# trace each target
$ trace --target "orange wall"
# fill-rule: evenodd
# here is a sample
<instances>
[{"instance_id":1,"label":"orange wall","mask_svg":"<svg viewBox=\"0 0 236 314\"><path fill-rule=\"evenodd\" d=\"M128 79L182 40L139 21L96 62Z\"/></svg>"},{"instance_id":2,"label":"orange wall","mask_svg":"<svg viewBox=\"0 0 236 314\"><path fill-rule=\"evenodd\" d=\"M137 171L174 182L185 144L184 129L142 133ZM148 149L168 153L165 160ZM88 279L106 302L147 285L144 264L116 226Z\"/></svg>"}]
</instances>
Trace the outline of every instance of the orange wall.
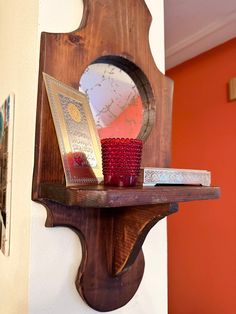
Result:
<instances>
[{"instance_id":1,"label":"orange wall","mask_svg":"<svg viewBox=\"0 0 236 314\"><path fill-rule=\"evenodd\" d=\"M229 79L236 76L236 38L168 71L167 75L173 79L175 83L173 119L173 142L172 167L184 168L209 169L212 173L212 184L220 186L222 195L220 200L191 202L180 204L180 212L168 218L169 262L169 314L236 314L236 159L236 102L227 102L227 83Z\"/></svg>"}]
</instances>

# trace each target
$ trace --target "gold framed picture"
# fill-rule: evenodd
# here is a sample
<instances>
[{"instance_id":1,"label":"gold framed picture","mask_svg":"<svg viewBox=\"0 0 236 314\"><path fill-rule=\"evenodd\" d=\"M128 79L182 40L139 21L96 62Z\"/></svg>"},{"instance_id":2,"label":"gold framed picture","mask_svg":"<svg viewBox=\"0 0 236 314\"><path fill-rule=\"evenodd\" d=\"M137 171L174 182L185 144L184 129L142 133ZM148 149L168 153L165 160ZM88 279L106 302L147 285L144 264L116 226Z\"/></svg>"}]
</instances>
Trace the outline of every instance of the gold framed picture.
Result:
<instances>
[{"instance_id":1,"label":"gold framed picture","mask_svg":"<svg viewBox=\"0 0 236 314\"><path fill-rule=\"evenodd\" d=\"M43 73L44 80L54 123L58 141L64 169L66 182L66 186L99 184L103 179L102 170L101 149L100 142L95 124L89 104L86 95L75 89L59 81L45 73Z\"/></svg>"}]
</instances>

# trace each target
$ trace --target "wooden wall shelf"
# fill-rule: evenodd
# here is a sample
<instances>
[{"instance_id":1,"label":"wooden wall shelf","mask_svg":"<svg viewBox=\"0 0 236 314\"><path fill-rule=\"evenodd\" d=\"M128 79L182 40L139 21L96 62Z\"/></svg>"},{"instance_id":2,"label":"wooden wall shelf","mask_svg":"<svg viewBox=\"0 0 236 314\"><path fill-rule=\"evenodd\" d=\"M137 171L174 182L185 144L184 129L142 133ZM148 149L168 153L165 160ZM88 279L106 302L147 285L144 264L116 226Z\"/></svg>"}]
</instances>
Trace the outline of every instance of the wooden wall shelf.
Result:
<instances>
[{"instance_id":1,"label":"wooden wall shelf","mask_svg":"<svg viewBox=\"0 0 236 314\"><path fill-rule=\"evenodd\" d=\"M95 186L65 187L64 185L54 184L41 184L41 197L69 206L91 207L104 208L108 208L128 206L150 205L177 202L183 202L197 200L201 200L214 199L219 197L219 187L188 186L169 186L147 187L141 187L143 186L126 188L120 187L106 187L102 185Z\"/></svg>"},{"instance_id":2,"label":"wooden wall shelf","mask_svg":"<svg viewBox=\"0 0 236 314\"><path fill-rule=\"evenodd\" d=\"M150 229L161 219L177 211L178 202L219 198L219 189L214 187L171 186L121 188L108 188L101 185L88 187L80 186L69 188L65 186L65 178L57 139L43 80L43 72L72 87L79 89L81 75L89 65L100 61L114 64L131 76L139 90L145 113L145 122L138 137L144 140L142 167L170 167L171 127L173 82L162 74L155 65L149 46L149 31L151 16L144 0L84 0L84 15L80 26L75 32L55 34L42 33L41 41L35 145L35 157L32 194L32 199L44 205L47 210L46 227L66 226L75 231L81 240L83 254L76 281L76 286L83 299L94 309L100 311L110 311L125 305L134 295L142 279L144 268L144 257L142 251L142 245Z\"/></svg>"}]
</instances>

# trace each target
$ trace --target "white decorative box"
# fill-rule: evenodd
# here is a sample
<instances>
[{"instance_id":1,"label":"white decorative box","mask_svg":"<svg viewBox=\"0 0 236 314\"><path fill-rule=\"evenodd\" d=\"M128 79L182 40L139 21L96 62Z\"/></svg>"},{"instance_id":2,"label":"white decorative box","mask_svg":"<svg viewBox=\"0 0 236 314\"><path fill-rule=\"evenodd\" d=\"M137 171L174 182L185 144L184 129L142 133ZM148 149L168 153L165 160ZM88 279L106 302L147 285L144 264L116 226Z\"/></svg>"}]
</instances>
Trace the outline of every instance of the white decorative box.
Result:
<instances>
[{"instance_id":1,"label":"white decorative box","mask_svg":"<svg viewBox=\"0 0 236 314\"><path fill-rule=\"evenodd\" d=\"M169 168L163 168L143 167L140 171L138 182L146 186L153 186L161 184L166 185L164 184L175 185L193 185L210 186L211 182L211 175L210 171L204 170L181 169Z\"/></svg>"}]
</instances>

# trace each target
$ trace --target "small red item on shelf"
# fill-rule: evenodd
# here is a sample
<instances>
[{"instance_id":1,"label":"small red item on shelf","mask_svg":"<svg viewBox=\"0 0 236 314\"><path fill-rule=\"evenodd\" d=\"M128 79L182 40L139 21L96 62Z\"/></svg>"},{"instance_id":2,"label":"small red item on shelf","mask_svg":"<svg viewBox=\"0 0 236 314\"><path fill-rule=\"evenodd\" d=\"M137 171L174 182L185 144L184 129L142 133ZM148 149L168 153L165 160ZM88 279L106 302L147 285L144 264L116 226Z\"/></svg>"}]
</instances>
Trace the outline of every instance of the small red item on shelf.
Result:
<instances>
[{"instance_id":1,"label":"small red item on shelf","mask_svg":"<svg viewBox=\"0 0 236 314\"><path fill-rule=\"evenodd\" d=\"M139 174L141 162L142 154L142 148L143 144L141 140L137 139L125 138L107 138L101 140L104 182L105 185L120 186L133 186L136 184L137 178Z\"/></svg>"}]
</instances>

